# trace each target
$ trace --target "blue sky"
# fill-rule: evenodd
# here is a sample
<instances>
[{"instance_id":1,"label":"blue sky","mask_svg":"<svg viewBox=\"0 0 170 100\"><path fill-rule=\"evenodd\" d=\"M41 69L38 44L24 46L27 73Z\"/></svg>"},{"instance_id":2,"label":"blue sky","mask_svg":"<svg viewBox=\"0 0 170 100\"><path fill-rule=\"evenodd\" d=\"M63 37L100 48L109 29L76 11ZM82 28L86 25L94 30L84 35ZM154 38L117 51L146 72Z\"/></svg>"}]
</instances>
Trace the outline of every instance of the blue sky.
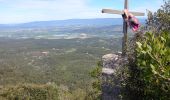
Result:
<instances>
[{"instance_id":1,"label":"blue sky","mask_svg":"<svg viewBox=\"0 0 170 100\"><path fill-rule=\"evenodd\" d=\"M113 18L122 17L118 15L102 14L101 13L101 9L104 8L108 8L122 10L124 4L124 0L0 0L0 22L1 24L14 23L19 23L35 21L55 20L72 19L76 19L99 18ZM130 10L135 11L139 11L146 12L146 8L152 11L156 11L163 4L163 0L129 0L129 6Z\"/></svg>"}]
</instances>

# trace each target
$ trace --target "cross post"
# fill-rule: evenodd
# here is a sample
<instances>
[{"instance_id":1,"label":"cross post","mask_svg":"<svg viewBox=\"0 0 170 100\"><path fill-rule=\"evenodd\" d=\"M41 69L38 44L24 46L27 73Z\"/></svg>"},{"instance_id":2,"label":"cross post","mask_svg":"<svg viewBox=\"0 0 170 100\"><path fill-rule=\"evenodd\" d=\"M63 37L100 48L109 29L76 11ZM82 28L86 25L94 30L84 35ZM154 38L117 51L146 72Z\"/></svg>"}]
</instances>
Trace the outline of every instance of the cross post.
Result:
<instances>
[{"instance_id":1,"label":"cross post","mask_svg":"<svg viewBox=\"0 0 170 100\"><path fill-rule=\"evenodd\" d=\"M128 38L127 34L128 30L128 26L127 21L123 20L123 31L124 35L122 39L122 55L125 56L127 55L127 46ZM122 11L118 10L106 9L102 9L102 13L115 14L123 15L125 13ZM135 16L143 16L146 14L139 12L129 12L131 13ZM124 9L129 9L128 0L125 0L124 5Z\"/></svg>"}]
</instances>

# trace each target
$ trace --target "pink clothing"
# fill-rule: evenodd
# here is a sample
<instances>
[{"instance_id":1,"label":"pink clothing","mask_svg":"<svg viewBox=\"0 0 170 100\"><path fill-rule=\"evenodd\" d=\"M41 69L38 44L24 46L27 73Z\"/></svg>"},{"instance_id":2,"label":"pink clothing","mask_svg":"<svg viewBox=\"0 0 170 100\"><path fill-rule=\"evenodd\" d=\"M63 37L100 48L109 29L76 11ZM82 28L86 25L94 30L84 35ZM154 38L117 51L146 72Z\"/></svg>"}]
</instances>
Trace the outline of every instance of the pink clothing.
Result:
<instances>
[{"instance_id":1,"label":"pink clothing","mask_svg":"<svg viewBox=\"0 0 170 100\"><path fill-rule=\"evenodd\" d=\"M127 21L128 25L130 26L130 29L131 27L133 31L137 31L139 28L139 21L138 20L133 14L129 13L129 12L126 8L124 11L124 14L122 15L125 21Z\"/></svg>"},{"instance_id":2,"label":"pink clothing","mask_svg":"<svg viewBox=\"0 0 170 100\"><path fill-rule=\"evenodd\" d=\"M128 22L133 31L137 31L138 30L140 25L139 26L139 21L138 20L134 15L133 17L129 17L129 18Z\"/></svg>"}]
</instances>

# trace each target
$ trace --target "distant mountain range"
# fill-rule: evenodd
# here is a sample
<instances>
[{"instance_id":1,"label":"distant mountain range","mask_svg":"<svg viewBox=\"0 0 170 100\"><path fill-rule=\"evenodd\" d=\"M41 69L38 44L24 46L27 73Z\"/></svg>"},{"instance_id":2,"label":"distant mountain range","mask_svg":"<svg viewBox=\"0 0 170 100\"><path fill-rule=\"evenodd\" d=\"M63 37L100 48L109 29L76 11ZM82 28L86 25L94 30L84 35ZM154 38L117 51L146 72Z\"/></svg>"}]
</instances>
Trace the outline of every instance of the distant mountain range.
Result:
<instances>
[{"instance_id":1,"label":"distant mountain range","mask_svg":"<svg viewBox=\"0 0 170 100\"><path fill-rule=\"evenodd\" d=\"M0 29L17 28L41 28L46 27L44 28L51 27L55 27L70 26L102 26L117 25L122 25L122 18L99 18L95 19L76 19L60 20L44 21L38 21L25 23L17 24L0 24ZM143 24L145 23L145 19L144 18L140 18L139 21L140 21L142 25Z\"/></svg>"}]
</instances>

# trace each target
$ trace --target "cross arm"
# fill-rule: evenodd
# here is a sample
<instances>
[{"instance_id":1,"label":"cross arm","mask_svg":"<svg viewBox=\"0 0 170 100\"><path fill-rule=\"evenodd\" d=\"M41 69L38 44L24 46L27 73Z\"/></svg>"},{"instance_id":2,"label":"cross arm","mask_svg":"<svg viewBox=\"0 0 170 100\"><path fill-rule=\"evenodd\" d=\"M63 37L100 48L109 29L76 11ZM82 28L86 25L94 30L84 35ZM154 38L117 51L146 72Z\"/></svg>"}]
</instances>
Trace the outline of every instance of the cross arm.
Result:
<instances>
[{"instance_id":1,"label":"cross arm","mask_svg":"<svg viewBox=\"0 0 170 100\"><path fill-rule=\"evenodd\" d=\"M120 15L124 14L124 12L120 10L116 10L108 9L102 9L102 13L115 14L120 14ZM129 12L131 13L135 16L144 16L146 14L139 12Z\"/></svg>"},{"instance_id":2,"label":"cross arm","mask_svg":"<svg viewBox=\"0 0 170 100\"><path fill-rule=\"evenodd\" d=\"M123 11L118 10L106 9L102 9L102 13L114 14L118 14L122 15L123 13Z\"/></svg>"}]
</instances>

